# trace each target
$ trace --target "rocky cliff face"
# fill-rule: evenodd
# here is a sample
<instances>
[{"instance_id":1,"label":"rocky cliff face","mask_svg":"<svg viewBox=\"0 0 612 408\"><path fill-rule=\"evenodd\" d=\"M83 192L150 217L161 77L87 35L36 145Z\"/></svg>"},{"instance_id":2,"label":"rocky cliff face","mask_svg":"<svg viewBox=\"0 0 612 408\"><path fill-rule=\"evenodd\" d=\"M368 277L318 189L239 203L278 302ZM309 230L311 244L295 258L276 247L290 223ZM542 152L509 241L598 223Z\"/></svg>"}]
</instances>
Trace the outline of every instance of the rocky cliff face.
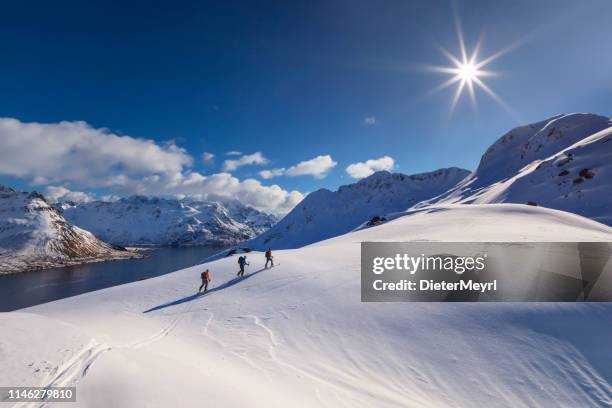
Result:
<instances>
[{"instance_id":1,"label":"rocky cliff face","mask_svg":"<svg viewBox=\"0 0 612 408\"><path fill-rule=\"evenodd\" d=\"M11 273L88 262L139 256L135 253L102 241L89 232L75 226L68 222L53 208L48 204L43 196L35 192L30 193L20 192L10 188L0 186L0 273Z\"/></svg>"}]
</instances>

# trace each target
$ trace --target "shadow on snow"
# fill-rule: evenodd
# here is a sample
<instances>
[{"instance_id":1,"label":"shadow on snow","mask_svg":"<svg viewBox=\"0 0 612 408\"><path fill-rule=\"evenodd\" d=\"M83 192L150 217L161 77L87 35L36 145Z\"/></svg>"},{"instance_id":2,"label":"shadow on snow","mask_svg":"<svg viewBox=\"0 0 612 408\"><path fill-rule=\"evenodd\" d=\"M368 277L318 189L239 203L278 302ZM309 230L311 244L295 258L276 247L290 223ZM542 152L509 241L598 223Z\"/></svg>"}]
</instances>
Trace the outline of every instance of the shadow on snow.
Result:
<instances>
[{"instance_id":1,"label":"shadow on snow","mask_svg":"<svg viewBox=\"0 0 612 408\"><path fill-rule=\"evenodd\" d=\"M143 313L147 313L178 305L184 303L189 302L196 299L205 297L215 292L220 291L235 285L267 269L266 268L262 268L258 270L248 274L243 277L236 277L216 287L210 289L205 292L198 293L181 298L174 301L153 307L144 311Z\"/></svg>"}]
</instances>

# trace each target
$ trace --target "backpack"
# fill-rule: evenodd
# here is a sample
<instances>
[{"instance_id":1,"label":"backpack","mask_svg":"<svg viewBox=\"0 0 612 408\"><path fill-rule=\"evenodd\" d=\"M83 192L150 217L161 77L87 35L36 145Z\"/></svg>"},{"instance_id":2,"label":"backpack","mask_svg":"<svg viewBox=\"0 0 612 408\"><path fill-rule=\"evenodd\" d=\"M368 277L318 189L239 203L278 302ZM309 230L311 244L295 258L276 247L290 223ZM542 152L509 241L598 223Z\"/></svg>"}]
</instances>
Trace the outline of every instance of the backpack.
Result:
<instances>
[{"instance_id":1,"label":"backpack","mask_svg":"<svg viewBox=\"0 0 612 408\"><path fill-rule=\"evenodd\" d=\"M268 250L267 252L266 250L265 257L267 258L271 258L272 256L272 251Z\"/></svg>"},{"instance_id":2,"label":"backpack","mask_svg":"<svg viewBox=\"0 0 612 408\"><path fill-rule=\"evenodd\" d=\"M244 263L244 257L240 256L238 259L238 264L241 265Z\"/></svg>"}]
</instances>

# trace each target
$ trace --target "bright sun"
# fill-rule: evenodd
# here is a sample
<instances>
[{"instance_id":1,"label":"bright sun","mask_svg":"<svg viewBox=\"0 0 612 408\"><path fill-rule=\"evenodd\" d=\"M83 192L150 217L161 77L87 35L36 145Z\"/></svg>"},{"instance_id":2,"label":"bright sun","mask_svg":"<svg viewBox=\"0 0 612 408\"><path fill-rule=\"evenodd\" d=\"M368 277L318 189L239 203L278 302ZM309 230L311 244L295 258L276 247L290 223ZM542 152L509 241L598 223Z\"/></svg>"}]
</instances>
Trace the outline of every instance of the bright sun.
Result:
<instances>
[{"instance_id":1,"label":"bright sun","mask_svg":"<svg viewBox=\"0 0 612 408\"><path fill-rule=\"evenodd\" d=\"M473 64L469 62L464 64L463 64L457 68L457 75L460 79L464 81L471 82L477 77L478 71L474 64Z\"/></svg>"},{"instance_id":2,"label":"bright sun","mask_svg":"<svg viewBox=\"0 0 612 408\"><path fill-rule=\"evenodd\" d=\"M458 58L442 47L438 46L442 52L451 62L451 66L445 67L431 66L427 68L431 71L452 75L449 79L431 91L434 93L443 90L456 83L459 83L453 97L450 110L451 115L456 106L464 89L466 89L469 95L473 106L476 107L475 87L478 87L498 103L498 104L511 113L513 112L504 101L490 88L481 80L486 77L496 76L498 74L482 69L487 65L496 59L513 49L516 45L508 47L484 59L479 59L479 53L481 45L481 38L477 43L471 55L468 55L458 16L455 14L455 20L460 49L460 55Z\"/></svg>"}]
</instances>

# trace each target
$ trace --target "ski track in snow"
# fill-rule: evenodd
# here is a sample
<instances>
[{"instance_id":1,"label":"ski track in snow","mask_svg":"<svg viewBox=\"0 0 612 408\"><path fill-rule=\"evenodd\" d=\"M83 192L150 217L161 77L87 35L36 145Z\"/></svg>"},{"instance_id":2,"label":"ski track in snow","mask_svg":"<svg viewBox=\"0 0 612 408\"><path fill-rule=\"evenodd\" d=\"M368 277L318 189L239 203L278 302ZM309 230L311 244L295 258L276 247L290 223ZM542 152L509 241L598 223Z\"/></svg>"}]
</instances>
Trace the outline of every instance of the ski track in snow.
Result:
<instances>
[{"instance_id":1,"label":"ski track in snow","mask_svg":"<svg viewBox=\"0 0 612 408\"><path fill-rule=\"evenodd\" d=\"M253 325L264 332L268 342L267 352L271 360L277 365L288 369L294 372L300 377L308 378L334 392L334 403L330 405L330 400L324 400L320 389L316 386L316 396L322 406L344 406L351 407L355 406L351 401L351 392L360 392L359 388L354 385L354 379L340 371L334 371L332 377L337 380L329 380L330 376L318 373L314 370L303 369L279 357L277 351L279 344L276 334L268 325L264 324L264 320L273 319L270 317L262 318L255 315L237 315L226 321L228 325L233 326L232 320L244 321L250 318ZM306 279L307 275L299 275L295 277L286 276L267 280L266 284L276 289L282 288ZM231 352L250 366L262 372L269 378L268 369L256 363L253 359L248 357L241 349L232 349ZM324 296L329 291L352 283L348 281L333 286L314 296L300 301L302 305ZM223 347L227 346L208 333L214 318L212 311L202 330L203 334ZM284 319L291 319L286 311L300 308L298 304L288 306L277 311ZM260 285L256 283L243 287L247 291ZM387 399L386 403L397 404L402 401ZM249 333L248 337L257 335L241 328L237 330L243 330ZM348 360L352 361L354 365L359 365L349 356ZM348 266L357 268L357 264Z\"/></svg>"},{"instance_id":2,"label":"ski track in snow","mask_svg":"<svg viewBox=\"0 0 612 408\"><path fill-rule=\"evenodd\" d=\"M88 344L65 363L54 368L43 381L41 385L42 388L57 387L67 387L74 386L80 379L84 378L89 370L97 359L106 352L112 350L111 346L105 343L99 343L93 338ZM36 407L43 407L48 406L47 402L40 403L36 402L34 403L21 403L14 406L15 408Z\"/></svg>"},{"instance_id":3,"label":"ski track in snow","mask_svg":"<svg viewBox=\"0 0 612 408\"><path fill-rule=\"evenodd\" d=\"M490 309L489 316L524 320L509 336L491 332L500 328L497 322L479 319L474 323L459 319L456 324L443 318L438 309L419 305L398 322L382 313L380 306L359 306L355 278L359 273L358 242L386 238L411 240L434 216L417 214L384 225L288 254L296 260L269 274L256 271L236 281L234 259L220 260L211 266L221 285L211 288L217 292L195 297L190 290L196 269L192 268L144 283L139 291L127 286L107 290L107 297L95 298L95 294L87 295L95 306L104 300L104 310L135 315L145 320L129 320L137 330L139 321L145 323L136 335L104 344L93 339L45 379L43 386L72 385L82 380L102 355L113 349L138 349L156 344L155 351L176 347L174 339L194 348L177 354L177 358L187 358L200 347L212 346L215 361L222 367L226 362L229 371L262 378L258 391L269 384L283 385L286 401L303 392L311 406L347 407L380 406L458 406L466 401L513 407L586 406L612 407L612 396L606 371L600 374L586 348L591 342L572 343L573 337L547 333L546 328L533 332L535 325L518 312L508 318L508 310ZM439 212L434 220L443 226L447 235L449 218L463 227L472 214L498 217L501 210L514 223L515 206L501 205L464 207ZM555 216L568 221L558 228L592 239L605 234L578 219ZM527 236L542 240L541 226L550 226L547 218L539 217ZM520 208L523 213L550 214L551 210ZM465 376L456 367L478 367L484 367ZM70 300L55 303L67 309L75 310ZM439 237L437 230L424 232L432 241ZM411 343L423 345L426 354L421 356ZM461 317L454 306L448 306L451 317ZM163 310L149 315L141 312L152 304L158 304L145 312ZM548 309L543 306L537 317L545 318ZM457 346L449 346L455 339L444 339L457 333ZM422 314L431 314L432 322L419 319ZM506 359L503 365L495 364L496 355ZM471 221L470 229L476 231L481 224ZM463 325L468 334L464 335L455 325ZM95 374L85 384L99 380ZM80 311L70 323L79 322ZM437 370L438 363L450 371ZM592 322L605 322L594 315ZM464 389L478 386L478 392ZM486 236L500 237L497 231ZM508 348L518 351L510 356ZM484 305L478 311L488 311ZM380 344L368 343L380 339ZM338 261L340 254L346 261Z\"/></svg>"},{"instance_id":4,"label":"ski track in snow","mask_svg":"<svg viewBox=\"0 0 612 408\"><path fill-rule=\"evenodd\" d=\"M277 352L280 344L274 331L262 321L265 320L255 315L247 315L247 317L252 319L254 325L260 328L267 336L269 342L268 347L268 353L272 360L278 365L289 369L294 372L299 376L308 378L326 387L326 391L333 391L335 400L331 403L323 399L319 387L316 388L316 395L322 405L336 407L340 406L353 407L359 402L353 400L356 393L363 392L356 383L355 379L344 371L338 370L333 370L328 366L325 373L319 373L314 370L300 367L280 357ZM407 401L399 398L392 399L380 393L377 397L379 401L395 405L401 405ZM352 365L358 365L350 355L349 351L345 350L345 355Z\"/></svg>"},{"instance_id":5,"label":"ski track in snow","mask_svg":"<svg viewBox=\"0 0 612 408\"><path fill-rule=\"evenodd\" d=\"M276 336L273 330L263 323L263 319L255 315L240 315L226 320L226 323L234 329L235 324L231 321L235 319L239 321L244 322L251 318L253 326L264 332L268 342L267 352L271 360L277 365L290 369L298 374L334 388L338 393L335 406L341 402L345 406L352 406L345 404L347 395L340 395L343 391L341 387L326 380L324 378L308 372L282 359L277 355L276 350L279 344ZM264 374L270 380L269 368L257 363L242 350L230 347L230 352L252 368L257 370ZM215 319L212 310L207 320L201 330L202 334L216 343L223 348L227 349L228 345L218 340L218 337L210 334L209 331ZM321 390L317 386L315 393L318 401L324 406L330 405L322 397ZM282 287L306 278L302 275L297 279L293 279L288 283L283 283L277 287ZM243 288L246 290L258 286L255 284ZM287 279L285 277L272 280L282 281ZM249 338L256 333L247 332Z\"/></svg>"},{"instance_id":6,"label":"ski track in snow","mask_svg":"<svg viewBox=\"0 0 612 408\"><path fill-rule=\"evenodd\" d=\"M89 343L65 363L57 366L53 369L42 382L41 388L60 387L67 387L74 386L85 377L96 361L104 354L115 349L141 349L161 340L168 336L175 328L183 317L191 311L192 304L185 304L183 313L178 314L167 326L151 335L131 342L126 344L114 345L114 346L107 343L100 343L95 339L91 339ZM14 408L46 407L49 406L47 402L41 403L23 403L15 405Z\"/></svg>"}]
</instances>

